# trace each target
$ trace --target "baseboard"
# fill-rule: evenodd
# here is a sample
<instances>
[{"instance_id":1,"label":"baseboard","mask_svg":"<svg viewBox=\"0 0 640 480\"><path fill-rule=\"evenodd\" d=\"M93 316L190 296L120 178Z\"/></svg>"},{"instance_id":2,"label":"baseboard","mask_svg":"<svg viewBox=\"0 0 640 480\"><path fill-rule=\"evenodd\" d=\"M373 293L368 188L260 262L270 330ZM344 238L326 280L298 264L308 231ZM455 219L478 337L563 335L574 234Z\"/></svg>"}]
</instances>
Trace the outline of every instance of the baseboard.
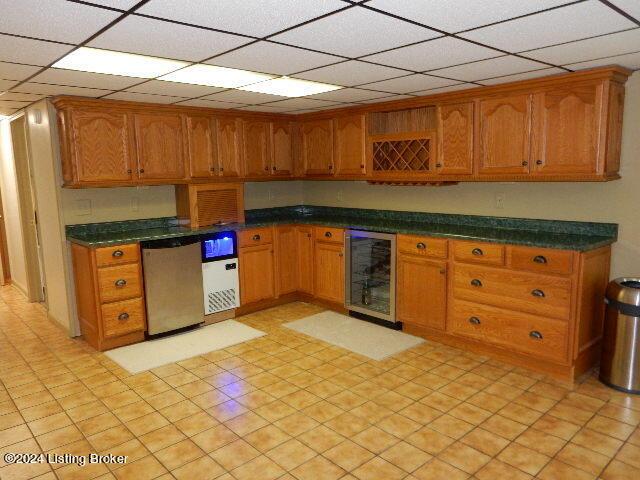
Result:
<instances>
[{"instance_id":1,"label":"baseboard","mask_svg":"<svg viewBox=\"0 0 640 480\"><path fill-rule=\"evenodd\" d=\"M29 302L28 293L26 287L25 287L14 280L8 284L8 285L16 289L20 294L24 296L27 301Z\"/></svg>"},{"instance_id":2,"label":"baseboard","mask_svg":"<svg viewBox=\"0 0 640 480\"><path fill-rule=\"evenodd\" d=\"M47 310L47 318L53 322L58 327L63 330L68 337L72 338L73 336L68 326L68 325L63 324L58 318L53 315Z\"/></svg>"}]
</instances>

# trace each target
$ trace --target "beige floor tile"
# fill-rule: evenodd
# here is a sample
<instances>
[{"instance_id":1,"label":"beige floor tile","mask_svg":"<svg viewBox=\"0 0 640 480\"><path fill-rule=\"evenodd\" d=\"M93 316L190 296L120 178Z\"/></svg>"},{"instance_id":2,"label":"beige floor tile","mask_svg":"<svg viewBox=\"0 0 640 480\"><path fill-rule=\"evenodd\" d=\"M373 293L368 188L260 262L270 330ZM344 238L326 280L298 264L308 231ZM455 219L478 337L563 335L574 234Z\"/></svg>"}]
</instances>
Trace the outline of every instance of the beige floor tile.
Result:
<instances>
[{"instance_id":1,"label":"beige floor tile","mask_svg":"<svg viewBox=\"0 0 640 480\"><path fill-rule=\"evenodd\" d=\"M292 439L269 451L266 455L284 469L288 471L291 471L300 465L306 462L317 455L315 451L305 445L296 439Z\"/></svg>"},{"instance_id":2,"label":"beige floor tile","mask_svg":"<svg viewBox=\"0 0 640 480\"><path fill-rule=\"evenodd\" d=\"M82 439L83 437L82 433L75 426L71 425L36 437L36 440L44 451L48 451L60 446L75 442Z\"/></svg>"},{"instance_id":3,"label":"beige floor tile","mask_svg":"<svg viewBox=\"0 0 640 480\"><path fill-rule=\"evenodd\" d=\"M620 440L625 440L634 432L634 427L622 422L599 415L595 415L585 426L588 428L592 429L604 434L611 436Z\"/></svg>"},{"instance_id":4,"label":"beige floor tile","mask_svg":"<svg viewBox=\"0 0 640 480\"><path fill-rule=\"evenodd\" d=\"M0 431L9 428L25 423L25 421L20 413L16 411L16 412L9 413L0 416Z\"/></svg>"},{"instance_id":5,"label":"beige floor tile","mask_svg":"<svg viewBox=\"0 0 640 480\"><path fill-rule=\"evenodd\" d=\"M596 476L555 459L554 459L538 474L538 478L545 480L557 480L561 479L584 480L594 480Z\"/></svg>"},{"instance_id":6,"label":"beige floor tile","mask_svg":"<svg viewBox=\"0 0 640 480\"><path fill-rule=\"evenodd\" d=\"M343 436L322 425L320 425L298 436L298 439L318 453L322 453L340 443L344 440Z\"/></svg>"},{"instance_id":7,"label":"beige floor tile","mask_svg":"<svg viewBox=\"0 0 640 480\"><path fill-rule=\"evenodd\" d=\"M210 453L209 456L213 459L225 469L229 471L242 465L259 456L261 453L248 443L242 439L238 439Z\"/></svg>"},{"instance_id":8,"label":"beige floor tile","mask_svg":"<svg viewBox=\"0 0 640 480\"><path fill-rule=\"evenodd\" d=\"M620 450L616 456L616 459L634 467L640 469L640 446L633 445L629 444L625 444Z\"/></svg>"},{"instance_id":9,"label":"beige floor tile","mask_svg":"<svg viewBox=\"0 0 640 480\"><path fill-rule=\"evenodd\" d=\"M514 441L519 444L551 457L555 456L565 445L566 441L562 439L533 428L529 428Z\"/></svg>"},{"instance_id":10,"label":"beige floor tile","mask_svg":"<svg viewBox=\"0 0 640 480\"><path fill-rule=\"evenodd\" d=\"M119 480L150 480L159 476L167 471L155 457L151 456L148 456L127 465L114 471L115 477Z\"/></svg>"},{"instance_id":11,"label":"beige floor tile","mask_svg":"<svg viewBox=\"0 0 640 480\"><path fill-rule=\"evenodd\" d=\"M204 411L199 412L188 416L175 422L175 426L187 436L193 436L217 425L219 422Z\"/></svg>"},{"instance_id":12,"label":"beige floor tile","mask_svg":"<svg viewBox=\"0 0 640 480\"><path fill-rule=\"evenodd\" d=\"M472 430L474 429L474 425L448 414L444 414L429 424L429 428L430 428L440 433L456 439L460 438Z\"/></svg>"},{"instance_id":13,"label":"beige floor tile","mask_svg":"<svg viewBox=\"0 0 640 480\"><path fill-rule=\"evenodd\" d=\"M87 438L96 451L104 451L111 447L124 443L133 438L133 434L123 425L119 425L91 436Z\"/></svg>"},{"instance_id":14,"label":"beige floor tile","mask_svg":"<svg viewBox=\"0 0 640 480\"><path fill-rule=\"evenodd\" d=\"M460 442L456 442L450 446L438 455L439 459L444 461L469 474L473 474L480 469L491 460L491 457L483 453Z\"/></svg>"},{"instance_id":15,"label":"beige floor tile","mask_svg":"<svg viewBox=\"0 0 640 480\"><path fill-rule=\"evenodd\" d=\"M580 429L580 426L557 418L549 415L545 415L531 426L534 428L559 437L569 441Z\"/></svg>"},{"instance_id":16,"label":"beige floor tile","mask_svg":"<svg viewBox=\"0 0 640 480\"><path fill-rule=\"evenodd\" d=\"M292 407L279 400L276 400L255 409L255 412L262 417L271 422L274 422L281 419L286 417L296 412L296 410Z\"/></svg>"},{"instance_id":17,"label":"beige floor tile","mask_svg":"<svg viewBox=\"0 0 640 480\"><path fill-rule=\"evenodd\" d=\"M36 436L55 430L62 428L71 424L72 422L65 412L61 412L56 414L35 420L28 423L29 428L33 434Z\"/></svg>"},{"instance_id":18,"label":"beige floor tile","mask_svg":"<svg viewBox=\"0 0 640 480\"><path fill-rule=\"evenodd\" d=\"M283 469L270 459L264 456L259 456L252 460L235 469L230 473L238 480L254 480L259 478L262 480L272 480L282 476L285 472Z\"/></svg>"},{"instance_id":19,"label":"beige floor tile","mask_svg":"<svg viewBox=\"0 0 640 480\"><path fill-rule=\"evenodd\" d=\"M335 480L344 476L345 472L343 469L321 456L317 456L312 459L299 466L292 471L294 477L299 480Z\"/></svg>"},{"instance_id":20,"label":"beige floor tile","mask_svg":"<svg viewBox=\"0 0 640 480\"><path fill-rule=\"evenodd\" d=\"M219 477L226 471L211 458L207 456L203 456L176 469L171 472L177 480L212 480Z\"/></svg>"},{"instance_id":21,"label":"beige floor tile","mask_svg":"<svg viewBox=\"0 0 640 480\"><path fill-rule=\"evenodd\" d=\"M325 422L325 425L336 432L346 437L352 436L364 430L370 426L370 423L364 419L347 412L334 418L327 422Z\"/></svg>"},{"instance_id":22,"label":"beige floor tile","mask_svg":"<svg viewBox=\"0 0 640 480\"><path fill-rule=\"evenodd\" d=\"M504 449L497 457L497 459L521 470L531 475L535 475L549 462L550 457L518 444L513 443Z\"/></svg>"},{"instance_id":23,"label":"beige floor tile","mask_svg":"<svg viewBox=\"0 0 640 480\"><path fill-rule=\"evenodd\" d=\"M414 433L407 438L406 441L416 447L432 455L437 455L443 450L455 441L454 439L430 429L431 428L425 427Z\"/></svg>"},{"instance_id":24,"label":"beige floor tile","mask_svg":"<svg viewBox=\"0 0 640 480\"><path fill-rule=\"evenodd\" d=\"M324 452L323 455L337 465L346 471L351 471L357 468L372 459L375 455L365 448L349 440L345 440L345 441Z\"/></svg>"},{"instance_id":25,"label":"beige floor tile","mask_svg":"<svg viewBox=\"0 0 640 480\"><path fill-rule=\"evenodd\" d=\"M167 425L158 429L154 430L139 437L139 439L152 453L162 449L179 442L185 438L185 435L174 425Z\"/></svg>"},{"instance_id":26,"label":"beige floor tile","mask_svg":"<svg viewBox=\"0 0 640 480\"><path fill-rule=\"evenodd\" d=\"M470 446L490 456L494 456L496 455L509 444L509 441L500 436L481 428L476 428L463 437L460 441L465 444Z\"/></svg>"},{"instance_id":27,"label":"beige floor tile","mask_svg":"<svg viewBox=\"0 0 640 480\"><path fill-rule=\"evenodd\" d=\"M205 452L208 453L234 441L240 437L224 425L221 424L198 434L190 438Z\"/></svg>"},{"instance_id":28,"label":"beige floor tile","mask_svg":"<svg viewBox=\"0 0 640 480\"><path fill-rule=\"evenodd\" d=\"M610 458L606 456L572 443L568 443L557 455L556 458L564 463L568 464L597 476L609 462Z\"/></svg>"},{"instance_id":29,"label":"beige floor tile","mask_svg":"<svg viewBox=\"0 0 640 480\"><path fill-rule=\"evenodd\" d=\"M432 458L431 455L406 442L402 441L381 453L380 457L409 473L414 471Z\"/></svg>"},{"instance_id":30,"label":"beige floor tile","mask_svg":"<svg viewBox=\"0 0 640 480\"><path fill-rule=\"evenodd\" d=\"M123 443L109 448L105 451L100 452L98 453L105 454L122 455L127 457L127 462L129 463L134 462L147 456L150 452L138 439L133 439ZM116 464L109 465L111 470L115 470L121 467Z\"/></svg>"},{"instance_id":31,"label":"beige floor tile","mask_svg":"<svg viewBox=\"0 0 640 480\"><path fill-rule=\"evenodd\" d=\"M460 419L474 425L478 425L480 424L492 415L492 413L488 411L469 403L464 402L458 405L449 411L449 415Z\"/></svg>"},{"instance_id":32,"label":"beige floor tile","mask_svg":"<svg viewBox=\"0 0 640 480\"><path fill-rule=\"evenodd\" d=\"M191 461L204 455L204 453L193 441L186 439L175 444L158 451L154 453L155 457L170 471L179 467L190 461Z\"/></svg>"},{"instance_id":33,"label":"beige floor tile","mask_svg":"<svg viewBox=\"0 0 640 480\"><path fill-rule=\"evenodd\" d=\"M379 457L376 457L362 465L353 471L354 476L361 480L376 480L382 478L389 480L398 480L403 478L407 475L403 470L388 462Z\"/></svg>"},{"instance_id":34,"label":"beige floor tile","mask_svg":"<svg viewBox=\"0 0 640 480\"><path fill-rule=\"evenodd\" d=\"M291 436L297 436L318 426L320 423L300 413L296 413L274 422L275 425Z\"/></svg>"},{"instance_id":35,"label":"beige floor tile","mask_svg":"<svg viewBox=\"0 0 640 480\"><path fill-rule=\"evenodd\" d=\"M290 439L290 436L274 425L267 425L247 435L243 435L243 439L245 440L262 453L266 452Z\"/></svg>"},{"instance_id":36,"label":"beige floor tile","mask_svg":"<svg viewBox=\"0 0 640 480\"><path fill-rule=\"evenodd\" d=\"M493 459L474 475L479 480L496 480L500 479L519 480L523 480L532 479L533 477L519 469L495 459ZM553 480L565 480L559 478Z\"/></svg>"},{"instance_id":37,"label":"beige floor tile","mask_svg":"<svg viewBox=\"0 0 640 480\"><path fill-rule=\"evenodd\" d=\"M321 423L327 422L345 412L342 409L326 401L322 400L301 410L301 414L302 413L308 416Z\"/></svg>"},{"instance_id":38,"label":"beige floor tile","mask_svg":"<svg viewBox=\"0 0 640 480\"><path fill-rule=\"evenodd\" d=\"M441 461L436 458L432 460L413 472L414 477L420 480L440 480L444 479L451 480L463 480L469 478L468 474L446 463Z\"/></svg>"},{"instance_id":39,"label":"beige floor tile","mask_svg":"<svg viewBox=\"0 0 640 480\"><path fill-rule=\"evenodd\" d=\"M640 470L632 466L616 460L613 460L605 469L601 476L602 479L607 480L637 480L640 476Z\"/></svg>"},{"instance_id":40,"label":"beige floor tile","mask_svg":"<svg viewBox=\"0 0 640 480\"><path fill-rule=\"evenodd\" d=\"M571 439L571 442L590 449L607 456L613 457L623 444L622 441L587 428L584 428Z\"/></svg>"}]
</instances>

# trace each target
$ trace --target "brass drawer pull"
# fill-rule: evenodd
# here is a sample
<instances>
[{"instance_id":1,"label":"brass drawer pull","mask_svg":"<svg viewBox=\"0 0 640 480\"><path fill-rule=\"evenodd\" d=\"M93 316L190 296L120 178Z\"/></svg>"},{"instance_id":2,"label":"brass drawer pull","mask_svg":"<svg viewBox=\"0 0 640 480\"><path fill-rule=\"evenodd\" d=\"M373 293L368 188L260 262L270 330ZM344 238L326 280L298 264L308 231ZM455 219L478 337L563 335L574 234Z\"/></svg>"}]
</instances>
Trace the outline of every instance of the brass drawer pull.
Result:
<instances>
[{"instance_id":1,"label":"brass drawer pull","mask_svg":"<svg viewBox=\"0 0 640 480\"><path fill-rule=\"evenodd\" d=\"M256 235L253 235L252 240L255 241L259 241L261 238L262 237L258 234L254 234Z\"/></svg>"},{"instance_id":2,"label":"brass drawer pull","mask_svg":"<svg viewBox=\"0 0 640 480\"><path fill-rule=\"evenodd\" d=\"M129 319L130 317L128 313L124 312L125 313L121 313L118 317L118 320L125 321Z\"/></svg>"},{"instance_id":3,"label":"brass drawer pull","mask_svg":"<svg viewBox=\"0 0 640 480\"><path fill-rule=\"evenodd\" d=\"M530 338L537 340L541 340L543 339L543 335L538 331L536 331L534 330L529 333Z\"/></svg>"},{"instance_id":4,"label":"brass drawer pull","mask_svg":"<svg viewBox=\"0 0 640 480\"><path fill-rule=\"evenodd\" d=\"M125 253L121 250L115 250L112 254L113 257L118 258L123 256L124 254Z\"/></svg>"},{"instance_id":5,"label":"brass drawer pull","mask_svg":"<svg viewBox=\"0 0 640 480\"><path fill-rule=\"evenodd\" d=\"M330 238L332 237L332 233L330 231L326 231L324 234L325 237Z\"/></svg>"},{"instance_id":6,"label":"brass drawer pull","mask_svg":"<svg viewBox=\"0 0 640 480\"><path fill-rule=\"evenodd\" d=\"M480 287L482 286L482 282L478 279L472 279L470 283L472 286L476 287Z\"/></svg>"},{"instance_id":7,"label":"brass drawer pull","mask_svg":"<svg viewBox=\"0 0 640 480\"><path fill-rule=\"evenodd\" d=\"M472 254L476 256L483 256L484 252L479 248L475 248L472 250Z\"/></svg>"},{"instance_id":8,"label":"brass drawer pull","mask_svg":"<svg viewBox=\"0 0 640 480\"><path fill-rule=\"evenodd\" d=\"M545 297L545 292L539 289L535 289L533 290L532 290L531 294L536 297L543 298Z\"/></svg>"},{"instance_id":9,"label":"brass drawer pull","mask_svg":"<svg viewBox=\"0 0 640 480\"><path fill-rule=\"evenodd\" d=\"M116 287L124 287L127 283L128 282L124 279L119 279L114 282L114 283Z\"/></svg>"},{"instance_id":10,"label":"brass drawer pull","mask_svg":"<svg viewBox=\"0 0 640 480\"><path fill-rule=\"evenodd\" d=\"M538 255L533 258L533 262L535 263L542 264L546 264L547 262L546 256Z\"/></svg>"},{"instance_id":11,"label":"brass drawer pull","mask_svg":"<svg viewBox=\"0 0 640 480\"><path fill-rule=\"evenodd\" d=\"M420 250L422 250L426 249L426 244L422 242L420 242L416 244L416 248Z\"/></svg>"},{"instance_id":12,"label":"brass drawer pull","mask_svg":"<svg viewBox=\"0 0 640 480\"><path fill-rule=\"evenodd\" d=\"M476 325L480 325L481 324L481 320L477 317L473 316L468 319L469 323Z\"/></svg>"}]
</instances>

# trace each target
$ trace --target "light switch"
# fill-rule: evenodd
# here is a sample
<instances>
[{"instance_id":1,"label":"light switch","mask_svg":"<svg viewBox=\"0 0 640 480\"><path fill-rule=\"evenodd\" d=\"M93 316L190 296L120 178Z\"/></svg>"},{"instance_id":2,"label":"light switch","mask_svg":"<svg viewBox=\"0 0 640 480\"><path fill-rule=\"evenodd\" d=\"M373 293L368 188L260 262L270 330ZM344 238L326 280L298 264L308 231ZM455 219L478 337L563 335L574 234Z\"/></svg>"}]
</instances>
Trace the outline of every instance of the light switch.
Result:
<instances>
[{"instance_id":1,"label":"light switch","mask_svg":"<svg viewBox=\"0 0 640 480\"><path fill-rule=\"evenodd\" d=\"M86 216L92 214L91 200L87 199L79 199L77 200L76 201L76 215L81 216Z\"/></svg>"},{"instance_id":2,"label":"light switch","mask_svg":"<svg viewBox=\"0 0 640 480\"><path fill-rule=\"evenodd\" d=\"M495 208L498 209L504 209L504 207L506 199L506 194L502 192L495 194Z\"/></svg>"}]
</instances>

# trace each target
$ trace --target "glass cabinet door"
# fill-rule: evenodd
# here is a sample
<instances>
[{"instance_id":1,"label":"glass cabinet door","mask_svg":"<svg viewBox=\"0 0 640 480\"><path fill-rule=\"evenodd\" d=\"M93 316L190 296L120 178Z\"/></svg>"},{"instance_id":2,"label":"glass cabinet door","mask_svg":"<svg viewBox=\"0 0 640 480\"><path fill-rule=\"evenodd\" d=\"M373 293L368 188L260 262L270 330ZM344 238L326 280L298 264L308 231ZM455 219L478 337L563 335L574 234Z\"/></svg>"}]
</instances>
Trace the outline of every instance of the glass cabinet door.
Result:
<instances>
[{"instance_id":1,"label":"glass cabinet door","mask_svg":"<svg viewBox=\"0 0 640 480\"><path fill-rule=\"evenodd\" d=\"M350 305L385 315L392 315L392 274L391 270L392 248L391 240L378 238L360 237L352 235L350 239L350 278L346 280L350 283Z\"/></svg>"}]
</instances>

